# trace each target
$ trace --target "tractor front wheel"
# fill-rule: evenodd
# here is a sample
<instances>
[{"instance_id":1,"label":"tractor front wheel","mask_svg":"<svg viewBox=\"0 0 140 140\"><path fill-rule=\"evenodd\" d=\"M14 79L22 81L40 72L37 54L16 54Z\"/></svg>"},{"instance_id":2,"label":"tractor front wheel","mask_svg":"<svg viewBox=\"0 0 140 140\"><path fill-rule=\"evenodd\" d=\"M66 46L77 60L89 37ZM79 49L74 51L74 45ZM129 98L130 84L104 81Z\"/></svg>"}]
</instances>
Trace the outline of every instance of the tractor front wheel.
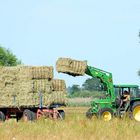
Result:
<instances>
[{"instance_id":1,"label":"tractor front wheel","mask_svg":"<svg viewBox=\"0 0 140 140\"><path fill-rule=\"evenodd\" d=\"M110 121L113 117L113 113L112 109L108 108L104 108L100 110L99 113L99 118L100 118L105 121Z\"/></svg>"},{"instance_id":2,"label":"tractor front wheel","mask_svg":"<svg viewBox=\"0 0 140 140\"><path fill-rule=\"evenodd\" d=\"M92 111L91 113L91 108L87 110L89 111L86 112L86 116L88 119L92 119L93 115Z\"/></svg>"}]
</instances>

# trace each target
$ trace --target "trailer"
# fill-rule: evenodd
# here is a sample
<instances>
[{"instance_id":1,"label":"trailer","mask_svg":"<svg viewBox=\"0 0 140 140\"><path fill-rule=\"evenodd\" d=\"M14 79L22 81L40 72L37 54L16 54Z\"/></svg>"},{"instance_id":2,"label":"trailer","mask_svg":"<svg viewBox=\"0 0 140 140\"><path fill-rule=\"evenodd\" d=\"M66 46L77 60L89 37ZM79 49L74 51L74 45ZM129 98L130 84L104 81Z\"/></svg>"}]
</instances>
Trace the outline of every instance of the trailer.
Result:
<instances>
[{"instance_id":1,"label":"trailer","mask_svg":"<svg viewBox=\"0 0 140 140\"><path fill-rule=\"evenodd\" d=\"M52 67L44 66L36 67L38 66L18 66L16 67L0 67L0 121L5 122L3 121L8 120L11 118L16 118L17 121L21 120L21 119L25 121L33 121L38 119L42 117L46 118L55 119L64 119L65 117L65 113L62 109L58 109L61 107L65 107L66 105L67 100L66 95L66 87L65 82L64 80L56 79L53 78L53 69Z\"/></svg>"}]
</instances>

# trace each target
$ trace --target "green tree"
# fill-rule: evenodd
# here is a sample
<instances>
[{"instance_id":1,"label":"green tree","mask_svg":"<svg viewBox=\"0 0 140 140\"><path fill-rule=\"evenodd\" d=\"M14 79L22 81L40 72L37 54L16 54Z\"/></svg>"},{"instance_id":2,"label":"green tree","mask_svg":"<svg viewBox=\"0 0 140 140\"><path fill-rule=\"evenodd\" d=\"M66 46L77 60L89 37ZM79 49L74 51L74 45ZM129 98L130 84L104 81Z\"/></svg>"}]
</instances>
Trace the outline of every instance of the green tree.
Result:
<instances>
[{"instance_id":1,"label":"green tree","mask_svg":"<svg viewBox=\"0 0 140 140\"><path fill-rule=\"evenodd\" d=\"M10 50L5 48L1 46L0 47L0 65L3 66L15 66L21 64L21 61L17 59L17 58Z\"/></svg>"},{"instance_id":2,"label":"green tree","mask_svg":"<svg viewBox=\"0 0 140 140\"><path fill-rule=\"evenodd\" d=\"M79 85L72 85L71 90L71 94L73 94L77 92L80 92L80 88Z\"/></svg>"},{"instance_id":3,"label":"green tree","mask_svg":"<svg viewBox=\"0 0 140 140\"><path fill-rule=\"evenodd\" d=\"M83 84L82 86L84 90L93 91L97 91L102 90L103 85L100 81L99 79L95 78L88 78Z\"/></svg>"}]
</instances>

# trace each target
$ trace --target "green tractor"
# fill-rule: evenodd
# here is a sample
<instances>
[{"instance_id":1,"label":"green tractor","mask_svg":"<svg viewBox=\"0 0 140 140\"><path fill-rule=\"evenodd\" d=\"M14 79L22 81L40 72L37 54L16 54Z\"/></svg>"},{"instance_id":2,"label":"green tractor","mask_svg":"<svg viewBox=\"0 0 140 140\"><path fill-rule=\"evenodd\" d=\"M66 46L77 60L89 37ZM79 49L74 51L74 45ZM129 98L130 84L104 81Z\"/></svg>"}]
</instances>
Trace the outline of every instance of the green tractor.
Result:
<instances>
[{"instance_id":1,"label":"green tractor","mask_svg":"<svg viewBox=\"0 0 140 140\"><path fill-rule=\"evenodd\" d=\"M127 114L129 114L129 117L137 121L140 121L140 94L138 85L113 85L112 74L108 72L101 70L87 65L86 74L91 76L94 78L99 78L103 84L105 88L104 92L101 92L100 97L98 98L93 99L91 102L91 108L86 112L86 116L89 118L92 118L93 116L97 116L95 117L105 120L103 121L108 121L112 119L114 117L119 117L121 118ZM127 92L129 96L129 98L128 100L124 102L124 93Z\"/></svg>"},{"instance_id":2,"label":"green tractor","mask_svg":"<svg viewBox=\"0 0 140 140\"><path fill-rule=\"evenodd\" d=\"M91 108L87 111L86 116L89 118L93 118L91 117L95 116L104 120L107 121L111 120L114 117L122 117L129 113L129 118L136 120L136 121L140 121L140 96L139 87L136 85L113 85L112 73L93 67L87 65L87 61L79 61L68 58L61 58L56 62L57 66L56 67L58 72L60 72L68 74L74 76L82 76L86 74L94 78L96 78L100 79L101 83L101 92L99 92L99 96L98 98L94 98L91 102Z\"/></svg>"}]
</instances>

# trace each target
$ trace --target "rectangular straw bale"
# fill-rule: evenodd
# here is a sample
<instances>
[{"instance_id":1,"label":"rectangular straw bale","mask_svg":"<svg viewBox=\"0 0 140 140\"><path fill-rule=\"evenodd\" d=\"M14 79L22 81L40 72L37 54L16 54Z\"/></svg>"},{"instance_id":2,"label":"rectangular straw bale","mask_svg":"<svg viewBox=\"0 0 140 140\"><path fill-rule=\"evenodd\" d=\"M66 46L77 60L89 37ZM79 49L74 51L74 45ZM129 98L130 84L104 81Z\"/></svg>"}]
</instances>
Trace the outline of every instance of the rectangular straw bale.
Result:
<instances>
[{"instance_id":1,"label":"rectangular straw bale","mask_svg":"<svg viewBox=\"0 0 140 140\"><path fill-rule=\"evenodd\" d=\"M34 81L30 80L28 81L22 81L18 83L17 84L18 89L20 96L24 96L22 95L25 94L32 93L34 89L32 88L34 87L33 82Z\"/></svg>"},{"instance_id":2,"label":"rectangular straw bale","mask_svg":"<svg viewBox=\"0 0 140 140\"><path fill-rule=\"evenodd\" d=\"M53 67L49 66L51 67L45 66L34 66L30 67L30 72L32 79L52 79L53 77Z\"/></svg>"},{"instance_id":3,"label":"rectangular straw bale","mask_svg":"<svg viewBox=\"0 0 140 140\"><path fill-rule=\"evenodd\" d=\"M16 67L1 67L0 70L0 80L1 80L6 83L12 83L18 80L19 67L18 66Z\"/></svg>"},{"instance_id":4,"label":"rectangular straw bale","mask_svg":"<svg viewBox=\"0 0 140 140\"><path fill-rule=\"evenodd\" d=\"M53 79L52 81L53 91L66 91L66 85L64 80L58 79Z\"/></svg>"},{"instance_id":5,"label":"rectangular straw bale","mask_svg":"<svg viewBox=\"0 0 140 140\"><path fill-rule=\"evenodd\" d=\"M25 106L36 106L37 104L35 101L35 93L26 93L21 96L19 94L17 97L17 105L21 107L22 105L22 107Z\"/></svg>"},{"instance_id":6,"label":"rectangular straw bale","mask_svg":"<svg viewBox=\"0 0 140 140\"><path fill-rule=\"evenodd\" d=\"M0 107L7 107L16 106L16 95L9 93L11 94L4 92L0 92L1 97L0 100Z\"/></svg>"},{"instance_id":7,"label":"rectangular straw bale","mask_svg":"<svg viewBox=\"0 0 140 140\"><path fill-rule=\"evenodd\" d=\"M49 104L55 104L60 103L66 105L67 103L67 101L66 92L60 91L54 91L50 94L48 94L48 98L46 100L48 101L45 101Z\"/></svg>"},{"instance_id":8,"label":"rectangular straw bale","mask_svg":"<svg viewBox=\"0 0 140 140\"><path fill-rule=\"evenodd\" d=\"M32 80L32 76L30 72L30 66L21 66L18 74L18 79L19 81L23 81Z\"/></svg>"},{"instance_id":9,"label":"rectangular straw bale","mask_svg":"<svg viewBox=\"0 0 140 140\"><path fill-rule=\"evenodd\" d=\"M50 93L52 90L52 81L50 81L46 79L41 79L39 80L33 80L33 92L39 92L40 91L44 93L45 92L46 92Z\"/></svg>"},{"instance_id":10,"label":"rectangular straw bale","mask_svg":"<svg viewBox=\"0 0 140 140\"><path fill-rule=\"evenodd\" d=\"M59 72L68 74L74 76L80 76L84 75L87 67L87 62L85 61L78 61L73 59L67 58L59 58L56 63L56 70Z\"/></svg>"}]
</instances>

